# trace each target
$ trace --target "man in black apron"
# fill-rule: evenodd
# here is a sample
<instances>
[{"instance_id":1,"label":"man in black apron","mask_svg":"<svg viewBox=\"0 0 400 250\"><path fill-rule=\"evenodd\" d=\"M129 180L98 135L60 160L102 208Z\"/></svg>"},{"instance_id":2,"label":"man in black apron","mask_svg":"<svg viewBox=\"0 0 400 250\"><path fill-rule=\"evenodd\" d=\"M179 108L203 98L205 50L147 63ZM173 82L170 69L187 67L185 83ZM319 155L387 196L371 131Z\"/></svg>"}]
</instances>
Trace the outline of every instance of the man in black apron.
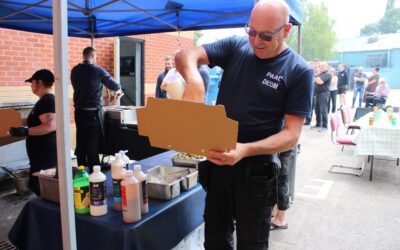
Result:
<instances>
[{"instance_id":1,"label":"man in black apron","mask_svg":"<svg viewBox=\"0 0 400 250\"><path fill-rule=\"evenodd\" d=\"M113 91L120 91L120 86L110 75L106 70L95 64L96 52L92 47L88 47L83 50L83 62L75 66L71 72L71 81L74 91L73 97L75 109L76 137L76 148L75 153L77 157L78 165L91 167L100 164L99 157L99 149L104 137L104 112L102 106L102 100L101 96L103 85Z\"/></svg>"}]
</instances>

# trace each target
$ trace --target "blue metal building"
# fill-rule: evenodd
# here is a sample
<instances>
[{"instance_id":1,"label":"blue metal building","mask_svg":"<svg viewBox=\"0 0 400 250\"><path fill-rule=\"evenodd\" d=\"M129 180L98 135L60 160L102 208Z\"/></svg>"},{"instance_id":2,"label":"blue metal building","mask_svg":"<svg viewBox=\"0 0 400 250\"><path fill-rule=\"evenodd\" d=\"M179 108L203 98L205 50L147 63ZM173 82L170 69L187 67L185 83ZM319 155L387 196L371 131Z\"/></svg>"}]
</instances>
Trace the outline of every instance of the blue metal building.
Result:
<instances>
[{"instance_id":1,"label":"blue metal building","mask_svg":"<svg viewBox=\"0 0 400 250\"><path fill-rule=\"evenodd\" d=\"M350 68L350 72L353 72L354 68L361 66L364 68L364 72L370 72L374 66L380 68L379 76L386 78L389 85L392 89L400 89L400 33L394 33L392 34L375 35L366 37L360 37L340 40L335 47L337 54L331 61L341 62Z\"/></svg>"}]
</instances>

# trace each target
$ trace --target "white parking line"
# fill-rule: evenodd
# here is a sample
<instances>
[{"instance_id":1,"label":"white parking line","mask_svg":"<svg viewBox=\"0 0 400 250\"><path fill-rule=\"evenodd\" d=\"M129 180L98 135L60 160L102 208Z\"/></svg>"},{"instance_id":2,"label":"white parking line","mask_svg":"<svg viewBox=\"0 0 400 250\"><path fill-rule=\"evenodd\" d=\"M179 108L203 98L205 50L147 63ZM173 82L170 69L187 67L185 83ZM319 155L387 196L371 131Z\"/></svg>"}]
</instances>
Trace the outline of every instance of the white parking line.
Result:
<instances>
[{"instance_id":1,"label":"white parking line","mask_svg":"<svg viewBox=\"0 0 400 250\"><path fill-rule=\"evenodd\" d=\"M327 196L333 184L333 181L330 180L314 179L310 182L316 182L320 183L317 185L305 185L305 188L314 189L318 190L318 192L317 194L313 194L298 192L295 193L296 196L307 197L307 198L318 199L324 200Z\"/></svg>"}]
</instances>

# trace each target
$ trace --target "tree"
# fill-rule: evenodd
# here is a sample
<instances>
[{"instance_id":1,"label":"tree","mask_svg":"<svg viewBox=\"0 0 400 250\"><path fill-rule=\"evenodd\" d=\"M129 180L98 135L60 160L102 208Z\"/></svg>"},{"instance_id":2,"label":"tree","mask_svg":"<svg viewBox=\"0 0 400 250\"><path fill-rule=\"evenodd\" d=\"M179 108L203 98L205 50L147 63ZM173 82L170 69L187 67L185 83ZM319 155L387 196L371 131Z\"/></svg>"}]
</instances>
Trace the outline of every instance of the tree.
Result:
<instances>
[{"instance_id":1,"label":"tree","mask_svg":"<svg viewBox=\"0 0 400 250\"><path fill-rule=\"evenodd\" d=\"M336 34L333 30L335 24L334 20L330 19L328 15L328 9L323 3L319 4L315 4L305 1L304 0L303 9L302 40L301 54L306 60L311 61L317 58L323 60L329 60L334 54L333 48L336 42ZM297 48L297 32L292 31L288 39L288 44L293 48Z\"/></svg>"},{"instance_id":2,"label":"tree","mask_svg":"<svg viewBox=\"0 0 400 250\"><path fill-rule=\"evenodd\" d=\"M400 31L400 8L394 8L394 0L388 0L387 3L385 13L384 15L378 22L374 23L368 24L361 29L360 31L360 35L363 36L367 36L375 34L382 34L395 33Z\"/></svg>"},{"instance_id":3,"label":"tree","mask_svg":"<svg viewBox=\"0 0 400 250\"><path fill-rule=\"evenodd\" d=\"M400 8L394 8L396 9L391 9L385 12L385 14L383 18L379 21L378 26L380 33L385 34L391 33L395 33L400 31Z\"/></svg>"},{"instance_id":4,"label":"tree","mask_svg":"<svg viewBox=\"0 0 400 250\"><path fill-rule=\"evenodd\" d=\"M363 36L369 36L375 34L377 34L379 31L379 27L378 23L373 23L369 24L364 27L360 30L360 35Z\"/></svg>"},{"instance_id":5,"label":"tree","mask_svg":"<svg viewBox=\"0 0 400 250\"><path fill-rule=\"evenodd\" d=\"M200 39L203 35L204 34L200 31L195 31L194 34L194 45L196 46L200 45L198 44Z\"/></svg>"}]
</instances>

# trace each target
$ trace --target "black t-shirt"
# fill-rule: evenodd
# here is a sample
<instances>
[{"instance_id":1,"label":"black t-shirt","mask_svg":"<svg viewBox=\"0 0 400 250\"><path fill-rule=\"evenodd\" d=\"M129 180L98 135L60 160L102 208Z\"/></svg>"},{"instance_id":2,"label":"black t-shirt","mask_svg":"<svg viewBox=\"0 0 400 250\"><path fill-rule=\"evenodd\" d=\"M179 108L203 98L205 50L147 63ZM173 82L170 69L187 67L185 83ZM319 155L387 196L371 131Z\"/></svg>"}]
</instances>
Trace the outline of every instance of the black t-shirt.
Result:
<instances>
[{"instance_id":1,"label":"black t-shirt","mask_svg":"<svg viewBox=\"0 0 400 250\"><path fill-rule=\"evenodd\" d=\"M341 87L345 87L348 83L348 79L346 71L342 70L344 71L339 71L337 75L338 77L338 85L339 89Z\"/></svg>"},{"instance_id":2,"label":"black t-shirt","mask_svg":"<svg viewBox=\"0 0 400 250\"><path fill-rule=\"evenodd\" d=\"M29 157L31 168L31 172L39 171L42 169L46 169L57 166L57 159L56 136L56 132L54 131L45 135L33 136L32 135L28 136L26 141L27 151ZM40 125L41 123L39 116L46 113L55 113L55 100L53 94L47 94L40 98L33 108L28 117L27 120L28 127L34 127Z\"/></svg>"},{"instance_id":3,"label":"black t-shirt","mask_svg":"<svg viewBox=\"0 0 400 250\"><path fill-rule=\"evenodd\" d=\"M313 87L313 71L305 61L289 47L276 57L268 59L260 59L256 57L250 45L247 37L238 37L234 36L209 44L203 45L208 57L210 64L219 66L224 70L217 99L217 103L225 106L228 117L239 122L238 142L244 143L263 139L282 130L284 114L290 114L304 117L310 116Z\"/></svg>"},{"instance_id":4,"label":"black t-shirt","mask_svg":"<svg viewBox=\"0 0 400 250\"><path fill-rule=\"evenodd\" d=\"M75 66L71 71L71 83L73 87L74 91L73 97L75 108L94 108L103 103L101 97L103 85L105 85L108 89L116 91L120 89L120 85L109 75L109 73L99 66L94 64L89 63L88 61L84 61L84 62Z\"/></svg>"},{"instance_id":5,"label":"black t-shirt","mask_svg":"<svg viewBox=\"0 0 400 250\"><path fill-rule=\"evenodd\" d=\"M325 92L329 92L329 87L331 83L332 77L332 75L327 71L321 73L316 77L320 77L323 82L323 84L316 84L316 86L315 90L316 94L322 93Z\"/></svg>"},{"instance_id":6,"label":"black t-shirt","mask_svg":"<svg viewBox=\"0 0 400 250\"><path fill-rule=\"evenodd\" d=\"M37 126L41 124L41 120L40 122L39 116L46 113L55 113L55 102L54 95L52 94L47 94L43 96L43 97L39 99L29 114L27 120L27 124L29 128ZM27 138L32 139L39 140L45 139L49 137L53 137L57 136L55 131L45 135L35 136L30 136Z\"/></svg>"},{"instance_id":7,"label":"black t-shirt","mask_svg":"<svg viewBox=\"0 0 400 250\"><path fill-rule=\"evenodd\" d=\"M52 94L46 94L41 98L39 99L29 114L27 121L28 127L34 127L40 125L41 123L39 116L46 113L55 113L55 102L54 95Z\"/></svg>"}]
</instances>

